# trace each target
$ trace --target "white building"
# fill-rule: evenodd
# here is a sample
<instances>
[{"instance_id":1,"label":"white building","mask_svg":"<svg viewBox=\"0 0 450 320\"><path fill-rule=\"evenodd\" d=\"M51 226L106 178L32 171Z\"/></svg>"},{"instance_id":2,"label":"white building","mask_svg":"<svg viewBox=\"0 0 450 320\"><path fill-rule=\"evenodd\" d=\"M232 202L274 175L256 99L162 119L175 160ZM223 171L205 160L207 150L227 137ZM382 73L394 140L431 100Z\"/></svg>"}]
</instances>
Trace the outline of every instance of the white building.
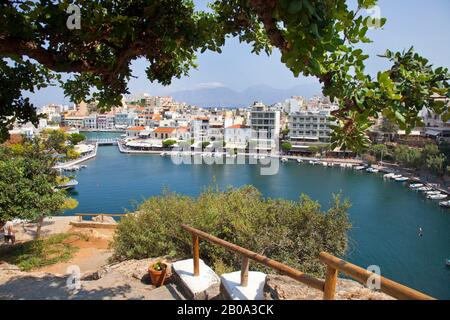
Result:
<instances>
[{"instance_id":1,"label":"white building","mask_svg":"<svg viewBox=\"0 0 450 320\"><path fill-rule=\"evenodd\" d=\"M325 109L327 110L313 109L315 110L302 111L290 114L289 117L289 131L290 141L294 143L300 143L302 144L307 143L311 144L318 143L329 143L330 139L331 130L329 126L335 124L329 119L331 110Z\"/></svg>"},{"instance_id":2,"label":"white building","mask_svg":"<svg viewBox=\"0 0 450 320\"><path fill-rule=\"evenodd\" d=\"M232 148L245 149L247 145L251 138L252 133L252 129L249 127L241 124L237 124L224 128L224 140L226 143L226 148Z\"/></svg>"}]
</instances>

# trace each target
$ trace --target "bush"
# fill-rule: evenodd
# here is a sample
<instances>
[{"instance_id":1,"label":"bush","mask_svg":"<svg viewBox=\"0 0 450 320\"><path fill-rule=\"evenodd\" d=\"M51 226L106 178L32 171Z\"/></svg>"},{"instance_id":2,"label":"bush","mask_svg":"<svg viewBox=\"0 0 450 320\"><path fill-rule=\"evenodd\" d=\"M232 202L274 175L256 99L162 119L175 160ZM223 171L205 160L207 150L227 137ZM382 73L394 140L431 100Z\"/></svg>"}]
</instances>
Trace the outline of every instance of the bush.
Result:
<instances>
[{"instance_id":1,"label":"bush","mask_svg":"<svg viewBox=\"0 0 450 320\"><path fill-rule=\"evenodd\" d=\"M323 276L325 266L318 261L319 252L324 251L340 256L345 252L347 245L347 232L350 228L347 212L349 205L348 201L341 202L340 197L336 195L330 209L325 212L321 211L320 205L303 194L297 202L280 199L263 198L258 190L250 185L237 189L230 188L225 191L209 188L197 198L166 192L161 196L152 197L141 204L137 211L121 219L112 246L117 260L138 259L168 255L178 258L192 258L191 248L192 242L190 234L181 229L180 225L184 223L220 238L262 254L305 272L318 276ZM217 270L240 270L241 257L223 248L201 240L200 253L202 259ZM255 262L251 268L264 271L269 271Z\"/></svg>"}]
</instances>

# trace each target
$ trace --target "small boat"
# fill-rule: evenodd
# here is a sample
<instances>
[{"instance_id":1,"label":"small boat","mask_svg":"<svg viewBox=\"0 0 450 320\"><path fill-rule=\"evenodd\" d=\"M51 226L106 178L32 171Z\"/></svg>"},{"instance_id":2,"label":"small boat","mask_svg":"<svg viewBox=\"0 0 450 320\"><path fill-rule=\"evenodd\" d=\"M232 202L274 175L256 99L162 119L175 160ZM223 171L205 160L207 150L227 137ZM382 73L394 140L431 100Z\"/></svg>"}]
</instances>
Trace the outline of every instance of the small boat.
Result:
<instances>
[{"instance_id":1,"label":"small boat","mask_svg":"<svg viewBox=\"0 0 450 320\"><path fill-rule=\"evenodd\" d=\"M80 170L80 166L75 165L68 167L64 168L65 171L76 171Z\"/></svg>"},{"instance_id":2,"label":"small boat","mask_svg":"<svg viewBox=\"0 0 450 320\"><path fill-rule=\"evenodd\" d=\"M410 184L409 187L413 189L415 189L425 186L421 183L413 183L415 184Z\"/></svg>"},{"instance_id":3,"label":"small boat","mask_svg":"<svg viewBox=\"0 0 450 320\"><path fill-rule=\"evenodd\" d=\"M78 185L78 181L73 179L64 184L59 185L56 187L60 189L69 190L74 188Z\"/></svg>"},{"instance_id":4,"label":"small boat","mask_svg":"<svg viewBox=\"0 0 450 320\"><path fill-rule=\"evenodd\" d=\"M420 187L415 190L423 192L431 191L432 189L433 188L426 186L422 186L424 187Z\"/></svg>"},{"instance_id":5,"label":"small boat","mask_svg":"<svg viewBox=\"0 0 450 320\"><path fill-rule=\"evenodd\" d=\"M428 195L441 194L441 192L437 190L432 190L430 191L426 191L425 194Z\"/></svg>"},{"instance_id":6,"label":"small boat","mask_svg":"<svg viewBox=\"0 0 450 320\"><path fill-rule=\"evenodd\" d=\"M164 156L168 155L164 152L160 153L160 156Z\"/></svg>"},{"instance_id":7,"label":"small boat","mask_svg":"<svg viewBox=\"0 0 450 320\"><path fill-rule=\"evenodd\" d=\"M383 178L387 178L385 179L390 178L394 175L396 174L394 173L386 173L388 174L384 174L383 177Z\"/></svg>"},{"instance_id":8,"label":"small boat","mask_svg":"<svg viewBox=\"0 0 450 320\"><path fill-rule=\"evenodd\" d=\"M281 162L286 163L284 162L288 162L288 159L286 158L281 158Z\"/></svg>"},{"instance_id":9,"label":"small boat","mask_svg":"<svg viewBox=\"0 0 450 320\"><path fill-rule=\"evenodd\" d=\"M363 166L358 166L354 167L354 169L359 171L362 170L363 170L367 167Z\"/></svg>"},{"instance_id":10,"label":"small boat","mask_svg":"<svg viewBox=\"0 0 450 320\"><path fill-rule=\"evenodd\" d=\"M80 168L82 169L87 168L87 165L81 165Z\"/></svg>"},{"instance_id":11,"label":"small boat","mask_svg":"<svg viewBox=\"0 0 450 320\"><path fill-rule=\"evenodd\" d=\"M450 258L447 258L446 261L446 266L450 267Z\"/></svg>"},{"instance_id":12,"label":"small boat","mask_svg":"<svg viewBox=\"0 0 450 320\"><path fill-rule=\"evenodd\" d=\"M389 178L394 179L401 178L402 176L403 175L395 174L393 175Z\"/></svg>"},{"instance_id":13,"label":"small boat","mask_svg":"<svg viewBox=\"0 0 450 320\"><path fill-rule=\"evenodd\" d=\"M313 165L319 164L319 162L311 160L308 162Z\"/></svg>"},{"instance_id":14,"label":"small boat","mask_svg":"<svg viewBox=\"0 0 450 320\"><path fill-rule=\"evenodd\" d=\"M371 167L370 167L365 170L370 173L375 173L379 172L379 170Z\"/></svg>"},{"instance_id":15,"label":"small boat","mask_svg":"<svg viewBox=\"0 0 450 320\"><path fill-rule=\"evenodd\" d=\"M436 194L428 195L427 198L431 200L442 200L448 197L446 196L448 195L444 194L439 193L441 194Z\"/></svg>"},{"instance_id":16,"label":"small boat","mask_svg":"<svg viewBox=\"0 0 450 320\"><path fill-rule=\"evenodd\" d=\"M299 159L295 160L299 163L303 163L303 160Z\"/></svg>"},{"instance_id":17,"label":"small boat","mask_svg":"<svg viewBox=\"0 0 450 320\"><path fill-rule=\"evenodd\" d=\"M402 182L408 181L409 179L409 178L401 176L402 177L395 178L395 181Z\"/></svg>"},{"instance_id":18,"label":"small boat","mask_svg":"<svg viewBox=\"0 0 450 320\"><path fill-rule=\"evenodd\" d=\"M439 202L439 205L442 207L446 208L450 208L450 200L446 200L448 201L443 201Z\"/></svg>"}]
</instances>

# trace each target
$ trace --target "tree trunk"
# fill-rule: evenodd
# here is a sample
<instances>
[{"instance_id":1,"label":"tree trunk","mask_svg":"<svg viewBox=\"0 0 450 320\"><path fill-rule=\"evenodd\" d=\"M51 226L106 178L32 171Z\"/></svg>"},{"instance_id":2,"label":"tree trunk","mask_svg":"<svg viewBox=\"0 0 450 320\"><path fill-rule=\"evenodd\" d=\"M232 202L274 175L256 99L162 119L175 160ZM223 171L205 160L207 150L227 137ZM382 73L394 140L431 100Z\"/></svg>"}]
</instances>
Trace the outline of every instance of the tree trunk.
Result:
<instances>
[{"instance_id":1,"label":"tree trunk","mask_svg":"<svg viewBox=\"0 0 450 320\"><path fill-rule=\"evenodd\" d=\"M38 219L37 226L36 234L35 235L35 239L39 239L40 237L42 227L44 219L44 216L40 216Z\"/></svg>"}]
</instances>

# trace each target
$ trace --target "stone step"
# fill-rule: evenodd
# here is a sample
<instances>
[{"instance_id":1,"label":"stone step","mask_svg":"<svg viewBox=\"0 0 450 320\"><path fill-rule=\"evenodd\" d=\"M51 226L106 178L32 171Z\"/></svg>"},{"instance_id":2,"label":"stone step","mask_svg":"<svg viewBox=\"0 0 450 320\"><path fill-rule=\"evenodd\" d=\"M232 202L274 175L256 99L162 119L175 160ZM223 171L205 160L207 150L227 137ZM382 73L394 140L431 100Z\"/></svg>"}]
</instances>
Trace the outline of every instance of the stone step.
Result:
<instances>
[{"instance_id":1,"label":"stone step","mask_svg":"<svg viewBox=\"0 0 450 320\"><path fill-rule=\"evenodd\" d=\"M150 293L146 295L146 300L186 300L186 298L183 294L180 289L176 284L172 283L165 285L152 290L151 291Z\"/></svg>"},{"instance_id":2,"label":"stone step","mask_svg":"<svg viewBox=\"0 0 450 320\"><path fill-rule=\"evenodd\" d=\"M259 272L253 271L249 271L248 276L248 284L246 287L242 287L240 284L241 271L237 271L230 273L224 274L220 277L221 283L221 294L224 299L237 300L264 300L264 289L266 274Z\"/></svg>"},{"instance_id":3,"label":"stone step","mask_svg":"<svg viewBox=\"0 0 450 320\"><path fill-rule=\"evenodd\" d=\"M194 276L193 269L193 259L188 259L175 262L172 265L172 270L174 278L174 282L176 282L182 290L187 299L198 300L208 300L216 298L220 293L220 278L215 272L200 259L199 264L199 276Z\"/></svg>"}]
</instances>

